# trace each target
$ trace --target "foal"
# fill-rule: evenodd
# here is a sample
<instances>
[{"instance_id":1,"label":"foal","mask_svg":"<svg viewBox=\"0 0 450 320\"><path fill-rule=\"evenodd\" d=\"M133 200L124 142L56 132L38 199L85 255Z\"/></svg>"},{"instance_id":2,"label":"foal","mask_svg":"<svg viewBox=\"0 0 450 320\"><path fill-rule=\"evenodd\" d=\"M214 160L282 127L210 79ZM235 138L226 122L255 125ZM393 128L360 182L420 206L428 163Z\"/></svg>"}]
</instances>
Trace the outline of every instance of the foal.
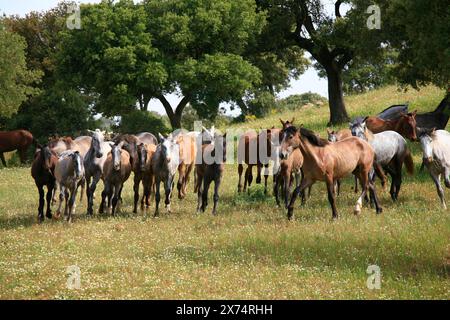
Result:
<instances>
[{"instance_id":1,"label":"foal","mask_svg":"<svg viewBox=\"0 0 450 320\"><path fill-rule=\"evenodd\" d=\"M217 206L219 199L219 189L221 182L226 160L226 134L222 136L216 134L214 143L206 144L202 144L202 163L196 165L197 184L195 188L198 194L198 199L197 212L205 212L208 201L208 193L211 182L214 181L214 194L213 198L214 202L212 213L214 216L217 212Z\"/></svg>"},{"instance_id":2,"label":"foal","mask_svg":"<svg viewBox=\"0 0 450 320\"><path fill-rule=\"evenodd\" d=\"M39 197L38 220L41 223L44 219L43 211L45 202L44 197L44 186L48 187L47 188L47 193L46 198L47 204L46 217L50 219L52 218L51 209L51 199L55 184L55 180L54 173L56 165L58 159L55 153L51 151L47 145L43 147L39 146L40 150L36 152L33 163L32 162L31 174L34 180L39 192Z\"/></svg>"},{"instance_id":3,"label":"foal","mask_svg":"<svg viewBox=\"0 0 450 320\"><path fill-rule=\"evenodd\" d=\"M197 147L196 138L191 135L181 133L176 137L176 141L179 145L180 153L180 163L178 167L178 171L179 175L177 186L178 192L178 198L183 199L185 198L190 177L190 174L195 165L195 161L197 153Z\"/></svg>"},{"instance_id":4,"label":"foal","mask_svg":"<svg viewBox=\"0 0 450 320\"><path fill-rule=\"evenodd\" d=\"M56 217L60 217L62 203L65 197L65 206L64 215L67 221L71 223L75 208L76 194L80 185L83 186L85 183L85 174L84 170L83 159L78 151L69 150L62 153L56 165L55 170L56 187L60 190L59 205L56 213Z\"/></svg>"},{"instance_id":5,"label":"foal","mask_svg":"<svg viewBox=\"0 0 450 320\"><path fill-rule=\"evenodd\" d=\"M335 143L330 143L327 141L319 138L311 131L303 128L297 129L294 127L286 128L281 145L281 158L286 159L295 149L299 148L304 157L303 169L304 176L300 186L295 189L288 208L288 219L292 219L294 206L296 199L300 193L317 181L322 181L326 182L328 193L328 197L332 210L333 218L338 218L338 213L336 207L335 189L334 187L336 180L341 179L350 173L358 175L362 189L362 193L355 206L355 214L360 214L364 198L367 193L368 189L375 202L377 213L381 213L382 209L379 205L374 185L369 179L369 174L372 170L374 158L374 152L371 146L367 142L355 137L351 137Z\"/></svg>"}]
</instances>

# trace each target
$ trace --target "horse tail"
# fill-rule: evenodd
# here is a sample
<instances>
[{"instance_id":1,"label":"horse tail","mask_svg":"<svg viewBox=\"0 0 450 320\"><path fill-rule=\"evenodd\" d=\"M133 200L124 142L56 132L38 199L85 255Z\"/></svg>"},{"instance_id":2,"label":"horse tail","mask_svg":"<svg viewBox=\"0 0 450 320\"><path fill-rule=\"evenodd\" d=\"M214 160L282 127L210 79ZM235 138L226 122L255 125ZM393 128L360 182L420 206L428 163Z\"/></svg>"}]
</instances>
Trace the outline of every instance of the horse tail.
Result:
<instances>
[{"instance_id":1,"label":"horse tail","mask_svg":"<svg viewBox=\"0 0 450 320\"><path fill-rule=\"evenodd\" d=\"M405 153L404 159L406 167L408 174L413 175L414 173L414 164L412 155L409 149L407 149Z\"/></svg>"}]
</instances>

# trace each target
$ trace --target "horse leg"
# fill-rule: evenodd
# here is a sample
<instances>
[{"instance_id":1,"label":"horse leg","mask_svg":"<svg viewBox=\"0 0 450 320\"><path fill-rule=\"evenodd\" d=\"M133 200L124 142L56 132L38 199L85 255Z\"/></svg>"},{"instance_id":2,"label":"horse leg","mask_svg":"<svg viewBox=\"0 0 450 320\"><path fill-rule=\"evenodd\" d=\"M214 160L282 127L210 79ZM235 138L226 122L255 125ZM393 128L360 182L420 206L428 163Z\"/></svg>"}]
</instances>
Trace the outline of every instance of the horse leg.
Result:
<instances>
[{"instance_id":1,"label":"horse leg","mask_svg":"<svg viewBox=\"0 0 450 320\"><path fill-rule=\"evenodd\" d=\"M264 166L264 193L266 196L267 192L267 189L269 173L269 165L267 164L265 165Z\"/></svg>"},{"instance_id":2,"label":"horse leg","mask_svg":"<svg viewBox=\"0 0 450 320\"><path fill-rule=\"evenodd\" d=\"M219 189L221 182L221 178L222 178L220 173L219 172L214 180L215 183L214 188L214 193L213 200L214 202L212 214L215 215L217 214L217 207L219 199Z\"/></svg>"},{"instance_id":3,"label":"horse leg","mask_svg":"<svg viewBox=\"0 0 450 320\"><path fill-rule=\"evenodd\" d=\"M56 185L59 186L59 202L58 207L56 211L56 217L59 218L61 214L62 204L64 200L64 194L63 187L57 183ZM54 194L56 194L56 190L55 189Z\"/></svg>"},{"instance_id":4,"label":"horse leg","mask_svg":"<svg viewBox=\"0 0 450 320\"><path fill-rule=\"evenodd\" d=\"M203 183L203 176L202 176L199 174L198 173L197 180L198 185L197 192L197 200L198 198L197 205L197 213L200 213L201 211L202 203L202 199Z\"/></svg>"},{"instance_id":5,"label":"horse leg","mask_svg":"<svg viewBox=\"0 0 450 320\"><path fill-rule=\"evenodd\" d=\"M277 206L280 207L279 194L279 187L281 176L281 174L276 174L274 177L274 181L273 194L274 194Z\"/></svg>"},{"instance_id":6,"label":"horse leg","mask_svg":"<svg viewBox=\"0 0 450 320\"><path fill-rule=\"evenodd\" d=\"M187 192L187 188L189 184L190 180L190 176L192 169L194 165L192 164L191 164L187 166L187 171L186 169L185 177L183 182L183 186L182 190L183 194L183 199L186 196Z\"/></svg>"},{"instance_id":7,"label":"horse leg","mask_svg":"<svg viewBox=\"0 0 450 320\"><path fill-rule=\"evenodd\" d=\"M444 209L448 209L447 208L444 196L444 191L440 183L440 176L442 175L438 174L430 173L431 176L436 186L437 192L440 198L441 202L442 205Z\"/></svg>"},{"instance_id":8,"label":"horse leg","mask_svg":"<svg viewBox=\"0 0 450 320\"><path fill-rule=\"evenodd\" d=\"M358 193L358 178L355 174L354 179L354 192L357 193Z\"/></svg>"},{"instance_id":9,"label":"horse leg","mask_svg":"<svg viewBox=\"0 0 450 320\"><path fill-rule=\"evenodd\" d=\"M179 199L183 199L183 191L182 193L183 186L183 182L185 177L186 171L186 166L183 162L182 164L180 164L178 168L179 176L177 184L178 196Z\"/></svg>"},{"instance_id":10,"label":"horse leg","mask_svg":"<svg viewBox=\"0 0 450 320\"><path fill-rule=\"evenodd\" d=\"M47 193L46 197L47 205L46 216L49 220L50 219L52 218L51 207L51 201L53 193L54 185L54 183L49 183L47 186Z\"/></svg>"},{"instance_id":11,"label":"horse leg","mask_svg":"<svg viewBox=\"0 0 450 320\"><path fill-rule=\"evenodd\" d=\"M238 187L238 193L242 192L242 182L241 182L243 170L243 164L239 164L238 167L238 174L239 178Z\"/></svg>"},{"instance_id":12,"label":"horse leg","mask_svg":"<svg viewBox=\"0 0 450 320\"><path fill-rule=\"evenodd\" d=\"M388 180L380 164L374 162L373 167L377 176L380 178L382 186L385 191L386 187Z\"/></svg>"},{"instance_id":13,"label":"horse leg","mask_svg":"<svg viewBox=\"0 0 450 320\"><path fill-rule=\"evenodd\" d=\"M362 170L360 169L358 173L359 173L359 179L361 184L362 192L360 196L357 201L354 211L355 216L356 215L360 215L363 204L363 200L366 197L368 188L369 180L369 175L367 171L366 170Z\"/></svg>"},{"instance_id":14,"label":"horse leg","mask_svg":"<svg viewBox=\"0 0 450 320\"><path fill-rule=\"evenodd\" d=\"M67 221L68 220L67 218L69 214L69 198L70 194L68 189L66 188L65 187L64 196L65 200L64 217L65 217Z\"/></svg>"},{"instance_id":15,"label":"horse leg","mask_svg":"<svg viewBox=\"0 0 450 320\"><path fill-rule=\"evenodd\" d=\"M336 201L335 186L334 179L332 175L328 175L326 179L327 190L328 194L328 199L332 209L332 215L333 219L337 219L339 216L336 206Z\"/></svg>"},{"instance_id":16,"label":"horse leg","mask_svg":"<svg viewBox=\"0 0 450 320\"><path fill-rule=\"evenodd\" d=\"M4 167L7 167L6 161L4 156L3 152L0 152L0 159Z\"/></svg>"},{"instance_id":17,"label":"horse leg","mask_svg":"<svg viewBox=\"0 0 450 320\"><path fill-rule=\"evenodd\" d=\"M167 210L168 213L171 213L170 203L171 199L171 196L173 185L174 180L173 182L174 177L169 177L165 182L165 206Z\"/></svg>"},{"instance_id":18,"label":"horse leg","mask_svg":"<svg viewBox=\"0 0 450 320\"><path fill-rule=\"evenodd\" d=\"M379 204L379 200L376 191L375 184L373 184L370 180L369 182L369 188L371 197L373 200L375 204L376 209L376 213L379 214L383 212L382 208Z\"/></svg>"},{"instance_id":19,"label":"horse leg","mask_svg":"<svg viewBox=\"0 0 450 320\"><path fill-rule=\"evenodd\" d=\"M335 192L337 195L338 196L340 195L340 191L341 183L340 179L337 179L334 184L335 188Z\"/></svg>"},{"instance_id":20,"label":"horse leg","mask_svg":"<svg viewBox=\"0 0 450 320\"><path fill-rule=\"evenodd\" d=\"M44 192L43 185L37 185L38 190L39 194L39 199L38 216L38 221L41 222L44 220L43 210L44 206Z\"/></svg>"},{"instance_id":21,"label":"horse leg","mask_svg":"<svg viewBox=\"0 0 450 320\"><path fill-rule=\"evenodd\" d=\"M204 176L204 178L202 196L202 202L201 211L204 213L208 204L208 194L210 185L212 181L212 179L208 174Z\"/></svg>"},{"instance_id":22,"label":"horse leg","mask_svg":"<svg viewBox=\"0 0 450 320\"><path fill-rule=\"evenodd\" d=\"M67 220L68 222L72 222L72 216L75 212L76 204L76 197L78 186L74 185L72 188L70 196L69 205L69 215L67 216Z\"/></svg>"},{"instance_id":23,"label":"horse leg","mask_svg":"<svg viewBox=\"0 0 450 320\"><path fill-rule=\"evenodd\" d=\"M154 217L158 217L159 215L159 211L160 193L160 184L161 182L159 177L156 178L156 182L155 189L156 187L155 194L155 208Z\"/></svg>"},{"instance_id":24,"label":"horse leg","mask_svg":"<svg viewBox=\"0 0 450 320\"><path fill-rule=\"evenodd\" d=\"M104 184L104 189L101 195L101 201L99 209L99 214L103 214L104 212L104 207L106 203L106 198L109 193L109 189L110 187L109 183L105 181Z\"/></svg>"},{"instance_id":25,"label":"horse leg","mask_svg":"<svg viewBox=\"0 0 450 320\"><path fill-rule=\"evenodd\" d=\"M446 167L444 169L444 180L446 188L450 188L450 168Z\"/></svg>"},{"instance_id":26,"label":"horse leg","mask_svg":"<svg viewBox=\"0 0 450 320\"><path fill-rule=\"evenodd\" d=\"M116 185L114 189L114 193L112 199L112 211L111 211L113 216L115 216L116 212L118 209L118 203L121 195L121 191L122 187L120 185Z\"/></svg>"},{"instance_id":27,"label":"horse leg","mask_svg":"<svg viewBox=\"0 0 450 320\"><path fill-rule=\"evenodd\" d=\"M133 188L134 192L134 202L133 213L137 214L137 204L139 200L139 189L141 178L141 174L139 174L135 173L134 178L134 184ZM145 190L145 185L144 188ZM145 192L144 193L145 195Z\"/></svg>"},{"instance_id":28,"label":"horse leg","mask_svg":"<svg viewBox=\"0 0 450 320\"><path fill-rule=\"evenodd\" d=\"M294 206L296 199L300 193L313 184L313 181L305 177L303 177L302 181L299 187L297 187L294 191L292 195L291 200L288 207L288 211L287 215L289 220L291 220L293 216L293 212Z\"/></svg>"},{"instance_id":29,"label":"horse leg","mask_svg":"<svg viewBox=\"0 0 450 320\"><path fill-rule=\"evenodd\" d=\"M283 188L285 204L285 208L287 208L289 203L289 199L291 182L291 175L290 173L286 173L283 178Z\"/></svg>"}]
</instances>

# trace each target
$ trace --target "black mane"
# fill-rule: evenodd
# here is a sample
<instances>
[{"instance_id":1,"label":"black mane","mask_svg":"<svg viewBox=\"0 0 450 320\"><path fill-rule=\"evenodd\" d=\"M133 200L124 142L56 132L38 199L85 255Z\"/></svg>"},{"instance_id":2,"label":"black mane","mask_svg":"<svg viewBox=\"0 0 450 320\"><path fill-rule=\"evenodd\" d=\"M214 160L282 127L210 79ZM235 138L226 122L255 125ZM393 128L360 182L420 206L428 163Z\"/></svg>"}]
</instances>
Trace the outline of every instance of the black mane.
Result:
<instances>
[{"instance_id":1,"label":"black mane","mask_svg":"<svg viewBox=\"0 0 450 320\"><path fill-rule=\"evenodd\" d=\"M312 144L319 147L323 147L329 144L330 143L326 140L319 137L311 130L304 128L300 128L300 130L301 136L307 138L308 141Z\"/></svg>"}]
</instances>

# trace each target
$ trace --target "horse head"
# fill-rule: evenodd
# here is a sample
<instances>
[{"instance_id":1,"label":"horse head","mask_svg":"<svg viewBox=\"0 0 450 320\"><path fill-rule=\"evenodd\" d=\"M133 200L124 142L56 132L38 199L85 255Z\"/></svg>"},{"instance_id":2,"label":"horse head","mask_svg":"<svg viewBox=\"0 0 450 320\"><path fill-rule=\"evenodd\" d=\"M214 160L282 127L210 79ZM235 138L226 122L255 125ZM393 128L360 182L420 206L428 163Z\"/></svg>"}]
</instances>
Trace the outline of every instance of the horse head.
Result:
<instances>
[{"instance_id":1,"label":"horse head","mask_svg":"<svg viewBox=\"0 0 450 320\"><path fill-rule=\"evenodd\" d=\"M83 166L83 161L82 157L78 151L76 151L70 154L70 155L76 178L78 178L82 177L84 169Z\"/></svg>"},{"instance_id":2,"label":"horse head","mask_svg":"<svg viewBox=\"0 0 450 320\"><path fill-rule=\"evenodd\" d=\"M142 143L137 146L138 160L140 169L142 172L146 170L147 156L148 158L147 148L145 144L143 143Z\"/></svg>"},{"instance_id":3,"label":"horse head","mask_svg":"<svg viewBox=\"0 0 450 320\"><path fill-rule=\"evenodd\" d=\"M423 153L423 159L424 163L432 163L433 161L433 149L432 145L433 139L436 131L436 127L432 129L421 129L420 137L419 137Z\"/></svg>"},{"instance_id":4,"label":"horse head","mask_svg":"<svg viewBox=\"0 0 450 320\"><path fill-rule=\"evenodd\" d=\"M113 168L115 171L119 171L121 168L121 160L122 148L124 145L124 141L123 141L118 144L116 144L112 145L111 153L112 157Z\"/></svg>"},{"instance_id":5,"label":"horse head","mask_svg":"<svg viewBox=\"0 0 450 320\"><path fill-rule=\"evenodd\" d=\"M413 112L405 114L402 115L397 125L397 131L412 141L416 141L417 140L416 121L417 110Z\"/></svg>"}]
</instances>

